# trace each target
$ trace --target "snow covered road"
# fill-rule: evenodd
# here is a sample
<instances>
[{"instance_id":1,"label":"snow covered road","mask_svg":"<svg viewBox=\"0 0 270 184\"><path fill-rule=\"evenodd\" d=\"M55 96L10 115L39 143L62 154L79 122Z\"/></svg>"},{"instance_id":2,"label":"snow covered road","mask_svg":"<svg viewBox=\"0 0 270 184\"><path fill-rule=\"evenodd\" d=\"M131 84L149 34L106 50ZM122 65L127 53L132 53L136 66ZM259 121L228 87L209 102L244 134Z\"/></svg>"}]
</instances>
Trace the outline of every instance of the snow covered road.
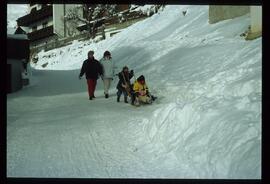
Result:
<instances>
[{"instance_id":1,"label":"snow covered road","mask_svg":"<svg viewBox=\"0 0 270 184\"><path fill-rule=\"evenodd\" d=\"M84 80L79 81L77 77L78 71L60 72L62 71L38 71L34 70L33 75L40 79L35 84L26 88L22 91L12 94L8 96L8 136L8 153L9 167L10 171L16 171L10 176L58 177L148 177L148 174L155 171L154 167L148 172L144 165L150 165L152 161L147 159L157 156L150 154L159 147L145 149L140 143L146 144L151 140L145 140L142 123L150 117L151 113L145 111L153 111L158 105L150 106L139 109L123 103L116 103L116 96L112 94L111 98L105 99L102 94L101 85L100 80L98 84L97 98L92 102L87 99L86 85Z\"/></svg>"}]
</instances>

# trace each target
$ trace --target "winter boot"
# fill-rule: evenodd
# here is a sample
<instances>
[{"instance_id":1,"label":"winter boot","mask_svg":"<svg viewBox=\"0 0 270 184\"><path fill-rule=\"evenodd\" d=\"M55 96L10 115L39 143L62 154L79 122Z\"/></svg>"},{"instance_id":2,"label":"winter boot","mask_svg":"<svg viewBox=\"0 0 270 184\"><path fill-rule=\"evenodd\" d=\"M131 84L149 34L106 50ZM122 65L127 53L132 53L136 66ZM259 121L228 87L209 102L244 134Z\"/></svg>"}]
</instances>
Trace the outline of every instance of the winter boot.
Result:
<instances>
[{"instance_id":1,"label":"winter boot","mask_svg":"<svg viewBox=\"0 0 270 184\"><path fill-rule=\"evenodd\" d=\"M105 98L108 98L110 96L107 94L105 94Z\"/></svg>"},{"instance_id":2,"label":"winter boot","mask_svg":"<svg viewBox=\"0 0 270 184\"><path fill-rule=\"evenodd\" d=\"M140 106L140 103L138 98L135 98L134 103L133 102L134 106Z\"/></svg>"},{"instance_id":3,"label":"winter boot","mask_svg":"<svg viewBox=\"0 0 270 184\"><path fill-rule=\"evenodd\" d=\"M127 103L128 103L127 98L127 96L124 97L124 102Z\"/></svg>"},{"instance_id":4,"label":"winter boot","mask_svg":"<svg viewBox=\"0 0 270 184\"><path fill-rule=\"evenodd\" d=\"M117 96L117 102L120 102L120 96Z\"/></svg>"},{"instance_id":5,"label":"winter boot","mask_svg":"<svg viewBox=\"0 0 270 184\"><path fill-rule=\"evenodd\" d=\"M94 98L91 96L90 95L89 100L92 100Z\"/></svg>"},{"instance_id":6,"label":"winter boot","mask_svg":"<svg viewBox=\"0 0 270 184\"><path fill-rule=\"evenodd\" d=\"M131 98L131 105L134 105L135 97L134 93Z\"/></svg>"}]
</instances>

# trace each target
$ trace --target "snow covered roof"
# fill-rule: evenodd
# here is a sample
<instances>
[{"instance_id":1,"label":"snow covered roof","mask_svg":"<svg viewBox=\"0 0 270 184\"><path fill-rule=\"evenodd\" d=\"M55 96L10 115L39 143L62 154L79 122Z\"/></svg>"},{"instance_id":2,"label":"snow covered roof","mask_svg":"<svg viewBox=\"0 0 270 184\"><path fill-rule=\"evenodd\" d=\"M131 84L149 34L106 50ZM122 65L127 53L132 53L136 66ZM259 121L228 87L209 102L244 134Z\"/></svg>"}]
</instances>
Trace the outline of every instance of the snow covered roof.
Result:
<instances>
[{"instance_id":1,"label":"snow covered roof","mask_svg":"<svg viewBox=\"0 0 270 184\"><path fill-rule=\"evenodd\" d=\"M29 40L26 34L7 34L7 38L10 39L27 40Z\"/></svg>"}]
</instances>

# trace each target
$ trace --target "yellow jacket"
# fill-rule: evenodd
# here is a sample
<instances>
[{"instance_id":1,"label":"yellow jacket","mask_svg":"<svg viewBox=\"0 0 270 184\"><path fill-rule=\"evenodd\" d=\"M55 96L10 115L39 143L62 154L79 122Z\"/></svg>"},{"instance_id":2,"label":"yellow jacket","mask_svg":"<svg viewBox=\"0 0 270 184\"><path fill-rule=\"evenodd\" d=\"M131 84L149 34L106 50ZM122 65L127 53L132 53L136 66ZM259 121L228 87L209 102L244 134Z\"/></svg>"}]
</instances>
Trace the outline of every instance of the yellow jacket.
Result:
<instances>
[{"instance_id":1,"label":"yellow jacket","mask_svg":"<svg viewBox=\"0 0 270 184\"><path fill-rule=\"evenodd\" d=\"M140 95L146 95L148 92L148 88L145 82L144 85L141 84L136 80L133 86L133 89L136 94L136 92L143 93Z\"/></svg>"}]
</instances>

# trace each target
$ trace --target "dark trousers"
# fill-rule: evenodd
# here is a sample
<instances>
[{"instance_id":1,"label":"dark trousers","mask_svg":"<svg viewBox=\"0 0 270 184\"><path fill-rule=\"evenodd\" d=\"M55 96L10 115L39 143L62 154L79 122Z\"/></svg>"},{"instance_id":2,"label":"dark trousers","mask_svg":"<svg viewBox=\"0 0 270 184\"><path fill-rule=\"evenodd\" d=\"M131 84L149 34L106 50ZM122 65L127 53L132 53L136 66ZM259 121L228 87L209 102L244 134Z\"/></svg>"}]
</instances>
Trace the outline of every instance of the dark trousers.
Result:
<instances>
[{"instance_id":1,"label":"dark trousers","mask_svg":"<svg viewBox=\"0 0 270 184\"><path fill-rule=\"evenodd\" d=\"M122 94L123 93L125 98L127 98L128 95L126 91L124 90L122 90L118 89L117 94L117 95L119 98Z\"/></svg>"},{"instance_id":2,"label":"dark trousers","mask_svg":"<svg viewBox=\"0 0 270 184\"><path fill-rule=\"evenodd\" d=\"M94 96L94 92L96 87L96 83L97 83L96 79L87 79L88 90L89 96L89 97L93 97Z\"/></svg>"}]
</instances>

